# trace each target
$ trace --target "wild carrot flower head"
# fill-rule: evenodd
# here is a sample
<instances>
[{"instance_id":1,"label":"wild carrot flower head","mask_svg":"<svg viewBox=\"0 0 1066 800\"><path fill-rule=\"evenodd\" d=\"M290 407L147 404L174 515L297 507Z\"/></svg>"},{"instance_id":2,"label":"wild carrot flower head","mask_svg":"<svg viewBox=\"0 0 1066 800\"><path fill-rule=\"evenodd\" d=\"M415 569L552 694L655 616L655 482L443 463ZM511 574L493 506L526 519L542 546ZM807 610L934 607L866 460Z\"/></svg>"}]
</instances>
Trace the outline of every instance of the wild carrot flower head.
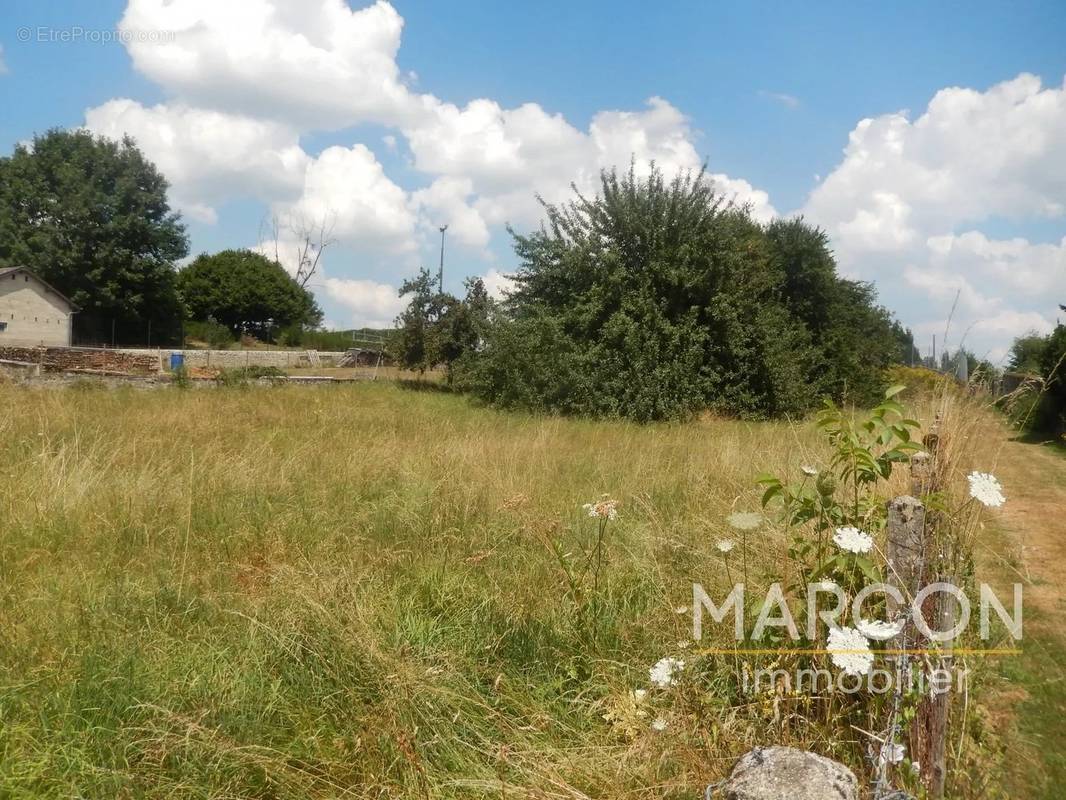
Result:
<instances>
[{"instance_id":1,"label":"wild carrot flower head","mask_svg":"<svg viewBox=\"0 0 1066 800\"><path fill-rule=\"evenodd\" d=\"M754 512L737 512L730 514L727 519L728 524L735 529L747 531L753 530L759 527L762 522L762 516Z\"/></svg>"},{"instance_id":2,"label":"wild carrot flower head","mask_svg":"<svg viewBox=\"0 0 1066 800\"><path fill-rule=\"evenodd\" d=\"M994 475L975 471L968 476L971 496L987 507L998 507L1003 505L1005 501L1001 485Z\"/></svg>"},{"instance_id":3,"label":"wild carrot flower head","mask_svg":"<svg viewBox=\"0 0 1066 800\"><path fill-rule=\"evenodd\" d=\"M868 553L872 549L873 541L871 536L855 527L847 526L836 529L833 540L836 545L843 550L858 554Z\"/></svg>"},{"instance_id":4,"label":"wild carrot flower head","mask_svg":"<svg viewBox=\"0 0 1066 800\"><path fill-rule=\"evenodd\" d=\"M651 724L652 729L657 732L661 732L665 730L669 726L665 718L660 716L653 720Z\"/></svg>"},{"instance_id":5,"label":"wild carrot flower head","mask_svg":"<svg viewBox=\"0 0 1066 800\"><path fill-rule=\"evenodd\" d=\"M649 679L652 684L661 688L669 687L674 681L675 673L679 672L684 669L685 663L683 660L677 659L670 657L665 657L656 663L649 671Z\"/></svg>"},{"instance_id":6,"label":"wild carrot flower head","mask_svg":"<svg viewBox=\"0 0 1066 800\"><path fill-rule=\"evenodd\" d=\"M874 660L874 655L865 636L858 630L847 627L830 629L827 642L827 647L832 663L847 674L856 675L862 675L867 673L873 664Z\"/></svg>"},{"instance_id":7,"label":"wild carrot flower head","mask_svg":"<svg viewBox=\"0 0 1066 800\"><path fill-rule=\"evenodd\" d=\"M903 629L907 620L898 620L895 622L888 622L877 620L871 620L861 619L857 625L858 631L867 638L878 641L884 641L892 638L898 635Z\"/></svg>"},{"instance_id":8,"label":"wild carrot flower head","mask_svg":"<svg viewBox=\"0 0 1066 800\"><path fill-rule=\"evenodd\" d=\"M716 548L721 552L725 554L733 550L735 545L734 541L727 539L719 540L716 544Z\"/></svg>"},{"instance_id":9,"label":"wild carrot flower head","mask_svg":"<svg viewBox=\"0 0 1066 800\"><path fill-rule=\"evenodd\" d=\"M801 465L800 469L803 473L805 475L809 477L814 477L818 475L818 471L817 468L811 465Z\"/></svg>"},{"instance_id":10,"label":"wild carrot flower head","mask_svg":"<svg viewBox=\"0 0 1066 800\"><path fill-rule=\"evenodd\" d=\"M619 502L610 498L605 495L597 502L584 504L583 508L591 518L602 518L612 520L616 519Z\"/></svg>"}]
</instances>

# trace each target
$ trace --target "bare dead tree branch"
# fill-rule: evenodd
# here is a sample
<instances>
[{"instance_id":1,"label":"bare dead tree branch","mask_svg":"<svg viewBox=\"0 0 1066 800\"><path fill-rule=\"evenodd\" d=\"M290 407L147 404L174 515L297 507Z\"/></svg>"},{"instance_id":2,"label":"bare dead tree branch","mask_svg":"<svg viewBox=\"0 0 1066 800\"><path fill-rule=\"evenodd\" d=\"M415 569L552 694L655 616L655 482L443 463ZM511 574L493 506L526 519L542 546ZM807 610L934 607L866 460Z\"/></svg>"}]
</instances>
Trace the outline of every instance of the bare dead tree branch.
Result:
<instances>
[{"instance_id":1,"label":"bare dead tree branch","mask_svg":"<svg viewBox=\"0 0 1066 800\"><path fill-rule=\"evenodd\" d=\"M328 211L319 218L311 219L300 217L290 221L289 227L298 242L298 266L295 278L300 287L306 286L317 271L324 251L338 240L333 235L336 224L336 214L332 211Z\"/></svg>"},{"instance_id":2,"label":"bare dead tree branch","mask_svg":"<svg viewBox=\"0 0 1066 800\"><path fill-rule=\"evenodd\" d=\"M261 219L259 231L259 250L265 254L269 252L269 242L273 243L273 256L276 263L282 264L281 252L284 243L295 242L295 271L294 278L301 287L306 287L318 270L324 251L339 240L333 235L336 224L336 213L330 209L319 217L313 218L295 214L282 215L276 212Z\"/></svg>"}]
</instances>

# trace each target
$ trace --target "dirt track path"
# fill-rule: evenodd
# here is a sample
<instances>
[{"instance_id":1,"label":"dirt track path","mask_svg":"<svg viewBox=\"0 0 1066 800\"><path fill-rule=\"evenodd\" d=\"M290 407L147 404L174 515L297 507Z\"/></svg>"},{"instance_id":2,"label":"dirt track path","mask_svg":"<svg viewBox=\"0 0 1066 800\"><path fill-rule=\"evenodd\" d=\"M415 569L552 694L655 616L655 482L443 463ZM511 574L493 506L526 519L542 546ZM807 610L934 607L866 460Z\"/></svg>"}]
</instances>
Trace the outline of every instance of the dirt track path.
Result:
<instances>
[{"instance_id":1,"label":"dirt track path","mask_svg":"<svg viewBox=\"0 0 1066 800\"><path fill-rule=\"evenodd\" d=\"M1066 628L1061 623L1066 620L1066 457L1040 446L1008 440L1001 451L996 470L1008 499L999 515L1012 540L1019 545L1021 556L1021 570L1031 583L1025 590L1025 604L1039 611L1039 618L1033 621L1038 628L1066 638Z\"/></svg>"},{"instance_id":2,"label":"dirt track path","mask_svg":"<svg viewBox=\"0 0 1066 800\"><path fill-rule=\"evenodd\" d=\"M994 472L1002 482L1007 502L997 515L1006 535L1004 551L984 554L1012 573L1020 573L1024 583L1024 637L1018 663L1002 667L1009 681L999 701L1018 737L1008 756L1008 781L1016 796L1043 800L1060 799L1066 791L1066 749L1062 737L1066 715L1066 508L1066 457L1046 447L1007 440L1000 452Z\"/></svg>"}]
</instances>

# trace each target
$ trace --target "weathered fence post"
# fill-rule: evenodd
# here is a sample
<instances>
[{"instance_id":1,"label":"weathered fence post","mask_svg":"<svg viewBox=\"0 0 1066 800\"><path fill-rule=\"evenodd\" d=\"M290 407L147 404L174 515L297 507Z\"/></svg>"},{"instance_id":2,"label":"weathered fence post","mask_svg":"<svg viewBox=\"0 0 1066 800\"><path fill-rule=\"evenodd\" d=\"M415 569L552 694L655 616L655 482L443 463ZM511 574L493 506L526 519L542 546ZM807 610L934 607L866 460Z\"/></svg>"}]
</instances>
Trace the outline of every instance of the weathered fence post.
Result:
<instances>
[{"instance_id":1,"label":"weathered fence post","mask_svg":"<svg viewBox=\"0 0 1066 800\"><path fill-rule=\"evenodd\" d=\"M937 460L940 418L923 441L926 451L915 455L911 463L911 490L914 496L899 496L888 503L888 551L889 579L909 605L922 588L936 582L951 582L950 577L935 573L930 566L935 563L935 516L928 513L918 497L936 491L941 483ZM943 798L946 774L946 741L950 697L949 686L936 685L937 693L933 695L923 694L908 736L911 761L920 763L921 778L930 798ZM930 630L950 630L955 624L955 607L943 592L928 597L920 610ZM928 649L929 641L917 628L911 616L907 614L908 621L898 637L903 676L910 677L911 651ZM890 597L888 604L890 619L900 611ZM943 656L936 658L936 666L941 667L948 663ZM919 660L927 665L932 663L927 654Z\"/></svg>"},{"instance_id":2,"label":"weathered fence post","mask_svg":"<svg viewBox=\"0 0 1066 800\"><path fill-rule=\"evenodd\" d=\"M887 558L889 569L889 583L899 589L907 606L900 610L890 595L887 601L889 619L909 612L910 602L921 588L924 572L926 546L925 507L915 496L903 495L888 502L888 524ZM917 641L919 633L908 613L906 624L898 638L901 642L901 650L907 649Z\"/></svg>"}]
</instances>

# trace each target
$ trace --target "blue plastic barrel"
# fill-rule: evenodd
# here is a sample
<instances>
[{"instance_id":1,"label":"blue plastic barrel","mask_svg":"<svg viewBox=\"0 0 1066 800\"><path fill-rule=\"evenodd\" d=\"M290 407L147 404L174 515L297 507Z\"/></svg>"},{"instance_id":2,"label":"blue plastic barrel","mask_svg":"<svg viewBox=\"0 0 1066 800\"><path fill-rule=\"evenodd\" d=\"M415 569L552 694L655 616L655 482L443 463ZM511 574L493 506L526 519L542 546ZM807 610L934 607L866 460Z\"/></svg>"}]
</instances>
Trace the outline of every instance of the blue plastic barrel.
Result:
<instances>
[{"instance_id":1,"label":"blue plastic barrel","mask_svg":"<svg viewBox=\"0 0 1066 800\"><path fill-rule=\"evenodd\" d=\"M184 354L179 352L172 352L170 358L170 367L171 371L176 371L181 369L184 365Z\"/></svg>"}]
</instances>

